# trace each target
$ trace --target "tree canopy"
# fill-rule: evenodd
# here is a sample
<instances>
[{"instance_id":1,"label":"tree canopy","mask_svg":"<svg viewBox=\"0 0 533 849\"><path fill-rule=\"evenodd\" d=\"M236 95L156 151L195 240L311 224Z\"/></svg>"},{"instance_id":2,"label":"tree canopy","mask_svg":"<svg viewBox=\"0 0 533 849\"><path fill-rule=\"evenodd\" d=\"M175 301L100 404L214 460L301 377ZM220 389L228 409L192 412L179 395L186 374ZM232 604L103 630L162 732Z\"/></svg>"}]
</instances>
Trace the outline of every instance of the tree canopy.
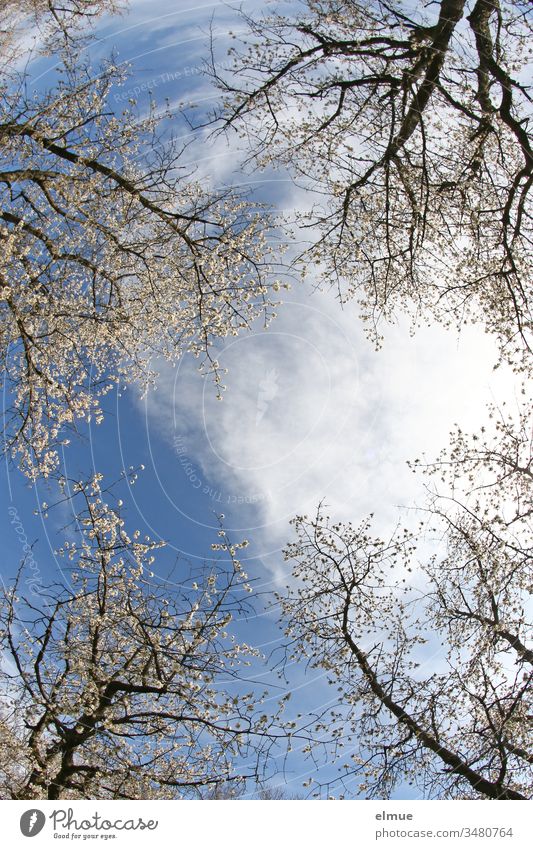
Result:
<instances>
[{"instance_id":1,"label":"tree canopy","mask_svg":"<svg viewBox=\"0 0 533 849\"><path fill-rule=\"evenodd\" d=\"M114 0L0 0L5 22L0 30L0 228L0 356L5 400L1 447L32 481L53 476L75 519L58 553L62 577L45 584L24 579L25 560L0 597L0 791L9 799L239 798L250 786L265 800L284 794L265 782L281 748L297 740L316 763L325 755L328 778L317 777L318 794L338 792L330 769L344 755L339 779L347 794L386 799L408 782L429 798L519 800L531 797L532 648L528 597L532 586L533 421L525 403L517 415L493 404L486 425L473 435L457 428L437 460L414 459L412 471L426 475L427 500L418 525L408 520L387 533L374 530L379 514L351 524L330 517L322 503L314 517L298 515L285 554L293 575L275 602L285 640L280 676L293 665L325 671L335 701L290 721L281 719L288 695L276 702L243 678L260 653L232 632L234 618L247 618L250 585L235 544L220 527L219 559L196 569L179 563L164 584L154 573L153 560L161 543L126 530L121 503L98 472L74 482L60 474L60 449L83 420L102 421L104 397L122 383L146 388L156 378L154 360L191 354L222 383L214 348L217 341L274 316L277 256L270 213L233 189L212 190L197 178L188 150L173 137L170 113L110 106L110 88L123 84L127 72L112 58L95 70L83 58L93 19L123 7ZM528 0L441 0L427 4L405 4L399 0L306 0L289 16L246 17L245 43L233 48L234 69L222 77L213 51L212 74L226 96L215 118L228 133L236 128L248 139L253 164L287 168L315 203L297 222L307 229L309 246L298 259L321 282L336 285L341 301L357 298L370 335L379 345L383 323L403 314L453 327L475 322L496 338L502 362L529 377L532 351L531 276L533 153L530 73L533 14ZM36 50L59 60L46 85L32 85L20 45L32 26Z\"/></svg>"},{"instance_id":2,"label":"tree canopy","mask_svg":"<svg viewBox=\"0 0 533 849\"><path fill-rule=\"evenodd\" d=\"M85 482L64 482L65 498L75 512L70 537L59 551L64 581L28 586L22 577L22 565L16 581L3 593L0 608L0 644L3 660L0 670L0 787L3 799L108 798L117 799L202 797L203 792L219 786L237 787L247 779L262 780L271 748L287 737L278 712L263 706L264 693L244 680L251 662L257 662L258 652L231 634L232 620L249 614L247 577L237 557L241 544L231 543L221 531L228 560L195 568L179 563L168 581L154 577L154 552L163 545L126 529L120 502L110 490L102 490L100 474Z\"/></svg>"},{"instance_id":3,"label":"tree canopy","mask_svg":"<svg viewBox=\"0 0 533 849\"><path fill-rule=\"evenodd\" d=\"M130 108L116 115L107 103L110 87L123 81L123 70L109 61L96 74L77 56L76 45L66 41L56 83L48 90L28 94L24 75L8 80L0 92L0 230L4 260L0 278L0 353L8 402L4 428L4 445L30 477L54 472L66 430L82 418L102 416L100 400L118 382L146 384L151 378L150 358L160 356L174 360L189 350L215 372L215 381L221 381L210 349L214 339L239 332L261 314L267 322L271 315L269 262L264 211L228 190L208 191L181 163L182 148L159 128L165 115L156 117L155 109L142 119Z\"/></svg>"},{"instance_id":4,"label":"tree canopy","mask_svg":"<svg viewBox=\"0 0 533 849\"><path fill-rule=\"evenodd\" d=\"M448 486L442 493L432 493L418 529L398 527L388 538L372 533L372 516L356 526L331 520L322 507L314 519L303 516L295 518L296 539L285 551L296 583L279 597L288 620L287 656L324 669L336 691L335 708L321 715L320 722L345 754L341 779L351 785L356 780L367 798L387 798L402 781L415 786L427 797L448 798L524 799L531 794L533 755L531 748L532 667L530 600L533 562L531 416L515 422L506 414L496 418L498 425L489 436L456 433L451 446L426 472L439 475Z\"/></svg>"},{"instance_id":5,"label":"tree canopy","mask_svg":"<svg viewBox=\"0 0 533 849\"><path fill-rule=\"evenodd\" d=\"M225 95L225 105L217 114L227 126L236 127L250 143L251 155L259 165L288 167L297 180L317 199L306 220L312 245L303 258L319 265L322 278L337 285L342 299L358 297L372 337L378 338L381 319L392 319L401 311L412 313L414 325L429 318L454 327L470 321L479 323L497 338L502 358L520 369L530 369L532 340L531 279L528 261L532 244L531 193L533 178L533 152L530 130L532 116L530 75L533 20L528 0L443 0L430 4L404 4L396 0L305 0L288 17L270 13L256 19L245 16L246 33L231 50L236 60L231 74L213 73Z\"/></svg>"}]
</instances>

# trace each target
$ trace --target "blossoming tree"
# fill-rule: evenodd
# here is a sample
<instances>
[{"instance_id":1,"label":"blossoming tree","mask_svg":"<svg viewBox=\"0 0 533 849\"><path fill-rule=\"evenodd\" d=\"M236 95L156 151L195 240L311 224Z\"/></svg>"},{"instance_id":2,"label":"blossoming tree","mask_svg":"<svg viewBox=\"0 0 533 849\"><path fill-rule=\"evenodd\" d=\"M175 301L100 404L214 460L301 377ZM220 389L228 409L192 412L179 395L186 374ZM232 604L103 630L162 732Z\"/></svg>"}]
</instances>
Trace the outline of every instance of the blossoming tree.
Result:
<instances>
[{"instance_id":1,"label":"blossoming tree","mask_svg":"<svg viewBox=\"0 0 533 849\"><path fill-rule=\"evenodd\" d=\"M287 738L277 708L269 709L263 704L264 694L244 680L251 664L259 662L257 650L231 636L231 618L247 616L248 580L237 558L239 544L231 544L221 531L226 560L194 571L179 565L166 582L154 576L154 552L161 544L126 531L119 504L110 492L102 491L99 474L87 482L75 485L67 500L78 505L72 533L58 554L62 561L64 581L26 590L21 569L16 580L1 593L0 612L1 669L0 782L3 798L20 799L96 798L127 799L201 797L218 786L238 788L245 780L261 781L271 748Z\"/></svg>"},{"instance_id":2,"label":"blossoming tree","mask_svg":"<svg viewBox=\"0 0 533 849\"><path fill-rule=\"evenodd\" d=\"M524 415L517 421L493 410L497 427L489 435L456 433L449 451L425 471L441 476L448 486L440 495L433 493L419 530L397 528L388 539L373 535L371 518L356 526L334 522L321 509L313 520L300 516L295 521L297 539L286 548L295 582L280 599L288 620L288 657L324 669L336 692L335 707L316 718L343 755L342 779L349 793L358 792L370 798L388 798L396 786L415 785L424 796L439 798L525 799L533 794L533 753L531 746L533 660L530 597L533 576L531 415Z\"/></svg>"},{"instance_id":3,"label":"blossoming tree","mask_svg":"<svg viewBox=\"0 0 533 849\"><path fill-rule=\"evenodd\" d=\"M284 165L317 201L307 218L311 243L305 258L321 267L323 277L338 286L342 298L358 297L372 337L379 339L378 324L402 311L411 312L415 325L429 317L450 326L479 321L499 342L502 357L520 369L530 368L532 340L531 277L528 262L532 239L531 190L533 182L532 103L530 83L532 22L529 0L440 0L434 3L403 3L398 0L304 0L286 17L276 14L244 19L249 34L236 38L234 71L230 74L213 73L227 98L220 115L225 123L242 130L259 165Z\"/></svg>"},{"instance_id":4,"label":"blossoming tree","mask_svg":"<svg viewBox=\"0 0 533 849\"><path fill-rule=\"evenodd\" d=\"M64 14L56 28L63 38L58 79L49 90L27 93L31 83L3 63L4 86L0 87L0 236L4 248L0 279L0 350L8 407L4 428L4 445L31 477L49 474L58 466L57 447L80 418L102 415L100 398L120 381L147 383L151 376L150 358L160 356L174 360L187 350L215 369L215 380L221 380L210 348L215 339L239 332L259 316L271 317L264 213L227 189L209 191L182 164L182 148L168 135L163 139L155 109L141 119L129 108L116 115L108 103L110 88L121 83L124 72L110 61L95 75L84 63L69 30L72 16L89 14L91 3L42 4ZM64 18L71 6L79 10ZM115 4L100 3L99 11Z\"/></svg>"}]
</instances>

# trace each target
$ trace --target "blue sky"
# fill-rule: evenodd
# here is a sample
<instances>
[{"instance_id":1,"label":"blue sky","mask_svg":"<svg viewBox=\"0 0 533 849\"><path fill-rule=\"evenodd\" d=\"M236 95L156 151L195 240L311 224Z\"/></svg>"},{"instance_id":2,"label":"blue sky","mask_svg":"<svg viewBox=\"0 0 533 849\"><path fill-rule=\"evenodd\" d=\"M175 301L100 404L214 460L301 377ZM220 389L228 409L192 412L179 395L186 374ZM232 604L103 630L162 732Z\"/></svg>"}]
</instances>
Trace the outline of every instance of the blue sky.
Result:
<instances>
[{"instance_id":1,"label":"blue sky","mask_svg":"<svg viewBox=\"0 0 533 849\"><path fill-rule=\"evenodd\" d=\"M480 330L466 328L461 337L437 328L424 328L412 339L406 323L388 328L383 351L374 352L360 325L356 303L341 309L332 292L316 292L313 275L292 288L269 331L258 328L219 347L218 358L228 371L224 401L216 401L214 384L198 375L195 361L186 358L174 369L162 363L157 387L143 399L133 386L104 400L105 423L85 430L64 452L66 474L77 478L94 466L112 480L124 468L144 464L145 469L127 499L129 523L169 542L159 568L162 579L176 557L201 560L211 557L210 544L216 541L217 514L223 513L231 536L250 539L249 570L257 588L269 592L282 586L288 575L280 550L290 537L289 519L297 512L311 512L323 498L338 518L357 520L370 511L378 512L378 527L391 528L399 511L423 500L422 484L407 469L405 461L425 453L431 458L446 444L447 434L457 420L466 429L484 421L484 404L515 391L505 368L494 374L495 346ZM206 52L208 23L214 13L215 46L224 62L229 29L236 28L234 12L221 3L192 5L189 1L132 0L128 14L99 23L99 40L91 48L94 63L115 51L118 61L131 63L130 81L110 97L119 109L130 88L138 95L140 108L146 107L149 86L157 103L167 99L174 110L176 135L191 133L180 114L179 104L193 101L208 109L218 95L198 71ZM20 545L6 509L15 505L44 577L58 573L53 553L66 517L51 514L45 525L32 513L38 504L51 499L45 482L30 486L17 470L2 465L0 520L4 552L3 575L10 577L20 559ZM257 197L288 211L307 201L282 173L242 173L236 142L209 141L202 131L186 153L198 166L198 176L214 185L250 183ZM290 687L300 710L315 708L332 696L318 674L292 669ZM269 651L281 640L274 613L264 610L258 600L258 616L238 626L248 641ZM28 67L37 87L49 84L55 74L52 61L40 58ZM308 769L297 753L288 764L289 788L299 793ZM244 3L248 12L262 4ZM395 795L405 798L410 794L405 788Z\"/></svg>"}]
</instances>

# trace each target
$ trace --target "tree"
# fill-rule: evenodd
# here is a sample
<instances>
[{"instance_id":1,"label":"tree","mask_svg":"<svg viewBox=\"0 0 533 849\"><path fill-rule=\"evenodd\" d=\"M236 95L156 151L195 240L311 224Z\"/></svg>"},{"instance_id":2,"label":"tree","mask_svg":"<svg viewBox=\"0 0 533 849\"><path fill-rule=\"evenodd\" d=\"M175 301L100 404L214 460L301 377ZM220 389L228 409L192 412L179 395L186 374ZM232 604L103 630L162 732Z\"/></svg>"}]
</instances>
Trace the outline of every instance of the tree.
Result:
<instances>
[{"instance_id":1,"label":"tree","mask_svg":"<svg viewBox=\"0 0 533 849\"><path fill-rule=\"evenodd\" d=\"M491 436L455 434L450 450L428 472L439 474L454 490L431 495L426 516L418 530L396 529L388 540L372 535L372 518L356 526L332 521L321 508L313 521L303 516L295 518L296 540L287 547L286 556L294 565L295 584L280 598L288 621L288 655L291 661L306 659L312 666L325 669L338 694L332 713L318 717L322 728L345 754L343 780L349 788L359 778L359 791L371 798L387 798L398 784L409 782L430 798L530 799L533 791L533 755L531 744L533 650L527 616L533 561L531 513L532 472L531 425L512 428L507 414ZM432 557L426 553L432 539L437 547ZM423 550L419 564L414 551L419 545ZM521 495L515 504L508 496L514 491Z\"/></svg>"},{"instance_id":2,"label":"tree","mask_svg":"<svg viewBox=\"0 0 533 849\"><path fill-rule=\"evenodd\" d=\"M195 181L180 160L183 149L167 134L154 109L140 120L131 107L116 115L108 106L109 89L123 80L124 72L109 61L95 77L67 38L62 48L63 61L56 84L48 91L26 94L27 79L7 77L0 94L0 230L4 261L0 279L0 355L5 372L8 406L4 430L5 447L31 478L55 471L65 432L83 418L102 418L101 397L118 383L139 381L144 386L153 377L149 358L163 356L173 361L188 350L213 369L218 385L221 373L211 351L213 341L247 327L257 317L271 318L270 283L264 212L226 189L211 192ZM75 3L83 11L91 4Z\"/></svg>"},{"instance_id":3,"label":"tree","mask_svg":"<svg viewBox=\"0 0 533 849\"><path fill-rule=\"evenodd\" d=\"M211 787L239 787L247 778L260 781L271 747L286 735L274 711L269 714L262 704L263 697L240 678L258 655L249 645L236 641L229 631L233 616L246 617L249 585L236 555L242 545L230 543L222 530L220 543L230 560L195 571L180 570L166 586L152 573L153 551L162 545L125 530L119 502L111 506L112 491L102 491L99 474L87 482L75 484L69 500L79 503L70 539L58 553L69 576L65 583L36 588L25 598L22 567L13 585L3 592L0 611L2 720L0 726L0 777L3 798L17 799L100 798L169 798L200 797Z\"/></svg>"},{"instance_id":4,"label":"tree","mask_svg":"<svg viewBox=\"0 0 533 849\"><path fill-rule=\"evenodd\" d=\"M517 414L511 414L505 402L501 407L491 404L488 409L488 425L481 426L478 434L470 435L457 426L451 437L450 448L441 452L436 461L428 464L419 459L410 464L413 471L420 469L432 479L437 479L447 487L448 491L468 498L466 503L489 527L496 528L500 525L504 528L523 527L533 516L531 493L533 481L533 426L530 409L526 406L518 409ZM522 387L522 396L527 392Z\"/></svg>"},{"instance_id":5,"label":"tree","mask_svg":"<svg viewBox=\"0 0 533 849\"><path fill-rule=\"evenodd\" d=\"M225 78L212 71L226 97L221 116L225 127L238 128L249 141L255 163L287 166L318 199L307 219L312 245L303 258L321 266L324 279L335 283L342 299L358 296L372 336L379 340L378 325L403 311L411 312L415 325L429 317L450 326L479 321L498 338L502 357L521 369L530 369L532 345L531 281L528 259L532 243L531 192L533 181L533 150L530 133L532 96L527 77L533 21L528 0L450 0L406 6L398 0L306 0L290 19L273 13L258 20L244 17L250 33L234 52L234 72Z\"/></svg>"},{"instance_id":6,"label":"tree","mask_svg":"<svg viewBox=\"0 0 533 849\"><path fill-rule=\"evenodd\" d=\"M8 72L9 63L18 57L22 51L23 36L33 29L41 52L46 52L82 44L89 35L86 28L104 13L116 14L123 10L126 4L125 0L0 0L0 11L3 15L0 33L1 62L4 62L3 72Z\"/></svg>"}]
</instances>

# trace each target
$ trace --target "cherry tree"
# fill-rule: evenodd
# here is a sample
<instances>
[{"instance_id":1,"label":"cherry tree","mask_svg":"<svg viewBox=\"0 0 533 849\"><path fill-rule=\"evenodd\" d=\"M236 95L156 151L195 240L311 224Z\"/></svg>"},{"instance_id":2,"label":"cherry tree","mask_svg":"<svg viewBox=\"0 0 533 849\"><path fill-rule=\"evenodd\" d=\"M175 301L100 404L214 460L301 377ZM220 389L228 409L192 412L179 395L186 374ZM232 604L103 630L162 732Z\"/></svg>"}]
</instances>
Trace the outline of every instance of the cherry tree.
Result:
<instances>
[{"instance_id":1,"label":"cherry tree","mask_svg":"<svg viewBox=\"0 0 533 849\"><path fill-rule=\"evenodd\" d=\"M531 737L533 657L530 598L533 573L531 415L528 428L523 415L512 429L510 416L504 414L490 434L455 434L449 451L425 471L445 479L445 491L432 493L419 528L398 528L386 539L372 532L372 517L356 525L335 522L320 508L313 520L301 515L295 519L296 537L285 552L293 567L294 582L280 598L287 620L287 650L290 661L305 659L311 666L323 669L336 692L335 706L316 719L340 752L341 778L349 793L358 792L370 798L387 798L398 785L412 784L427 798L530 799L533 789Z\"/></svg>"},{"instance_id":2,"label":"cherry tree","mask_svg":"<svg viewBox=\"0 0 533 849\"><path fill-rule=\"evenodd\" d=\"M56 83L47 91L31 92L27 78L5 74L5 85L0 88L0 236L3 246L3 266L0 275L0 350L8 408L4 418L4 445L30 477L53 472L58 464L58 447L81 418L102 417L101 398L120 382L137 382L145 386L153 377L149 360L159 356L174 361L186 351L198 357L221 384L221 373L211 349L215 340L237 333L260 317L267 323L272 315L269 287L280 288L270 277L265 211L226 189L210 191L184 164L182 147L163 128L165 116L156 116L155 106L146 116L138 116L132 106L117 114L109 106L109 91L124 80L124 70L109 61L95 75L73 43L66 40L62 48L63 62ZM69 33L70 16L63 10L61 33ZM92 4L67 3L84 13ZM114 4L100 3L101 10Z\"/></svg>"},{"instance_id":3,"label":"cherry tree","mask_svg":"<svg viewBox=\"0 0 533 849\"><path fill-rule=\"evenodd\" d=\"M0 0L0 11L2 15L2 21L0 25L0 46L2 50L0 61L3 65L2 71L9 73L8 64L19 57L25 50L24 38L35 34L35 45L40 52L49 53L75 44L79 47L86 39L91 37L90 27L102 14L117 14L124 10L127 4L125 0Z\"/></svg>"},{"instance_id":4,"label":"cherry tree","mask_svg":"<svg viewBox=\"0 0 533 849\"><path fill-rule=\"evenodd\" d=\"M450 446L442 452L434 462L426 463L418 458L409 464L415 473L419 468L434 482L433 491L444 485L448 493L458 497L492 528L519 526L531 519L533 512L531 496L533 480L533 423L530 409L523 401L513 413L507 402L499 406L491 404L488 409L487 424L481 426L477 434L466 434L459 426L451 433ZM523 386L522 396L528 395Z\"/></svg>"},{"instance_id":5,"label":"cherry tree","mask_svg":"<svg viewBox=\"0 0 533 849\"><path fill-rule=\"evenodd\" d=\"M400 310L412 314L414 326L427 319L458 327L467 322L479 322L498 339L502 357L520 369L531 367L531 278L528 263L532 243L531 190L533 179L533 153L530 130L532 116L530 87L532 19L528 0L449 0L405 5L397 0L304 0L288 18L274 13L255 19L243 16L249 34L236 38L234 72L221 76L213 63L213 73L225 95L225 107L217 115L226 127L237 128L249 142L254 164L288 167L299 183L316 196L316 203L307 217L311 246L303 258L321 268L324 279L338 286L341 299L358 297L371 336L379 342L381 320L392 320Z\"/></svg>"},{"instance_id":6,"label":"cherry tree","mask_svg":"<svg viewBox=\"0 0 533 849\"><path fill-rule=\"evenodd\" d=\"M3 798L19 799L98 798L202 798L210 788L233 787L236 792L247 779L261 782L271 748L286 738L277 707L263 705L264 694L246 680L250 665L260 663L257 651L231 634L231 619L247 617L250 587L237 554L246 543L232 544L222 530L217 545L227 559L194 570L179 565L166 582L155 577L154 553L162 544L126 530L121 507L111 490L102 490L100 474L65 489L69 505L75 504L76 516L69 537L57 554L62 561L64 582L27 589L23 563L14 582L3 590L0 609L1 665L0 780Z\"/></svg>"}]
</instances>

